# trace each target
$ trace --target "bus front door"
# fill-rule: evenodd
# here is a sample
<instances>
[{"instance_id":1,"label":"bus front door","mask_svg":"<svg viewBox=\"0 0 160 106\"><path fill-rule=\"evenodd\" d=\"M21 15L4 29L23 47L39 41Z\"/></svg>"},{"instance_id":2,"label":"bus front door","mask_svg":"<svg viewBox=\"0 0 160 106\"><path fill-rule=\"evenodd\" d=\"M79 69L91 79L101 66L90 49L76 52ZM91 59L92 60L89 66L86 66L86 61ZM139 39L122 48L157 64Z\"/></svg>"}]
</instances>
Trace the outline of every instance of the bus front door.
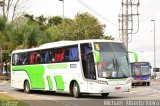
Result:
<instances>
[{"instance_id":1,"label":"bus front door","mask_svg":"<svg viewBox=\"0 0 160 106\"><path fill-rule=\"evenodd\" d=\"M93 55L93 53L89 53L91 54L88 54L86 60L86 64L87 78L88 92L90 93L94 93L95 91L94 87L95 89L96 79L96 73L94 60Z\"/></svg>"},{"instance_id":2,"label":"bus front door","mask_svg":"<svg viewBox=\"0 0 160 106\"><path fill-rule=\"evenodd\" d=\"M90 43L85 43L80 45L81 51L81 58L82 62L83 74L85 78L87 81L87 89L89 93L95 92L94 91L96 79L96 74L94 60L92 50L92 44Z\"/></svg>"}]
</instances>

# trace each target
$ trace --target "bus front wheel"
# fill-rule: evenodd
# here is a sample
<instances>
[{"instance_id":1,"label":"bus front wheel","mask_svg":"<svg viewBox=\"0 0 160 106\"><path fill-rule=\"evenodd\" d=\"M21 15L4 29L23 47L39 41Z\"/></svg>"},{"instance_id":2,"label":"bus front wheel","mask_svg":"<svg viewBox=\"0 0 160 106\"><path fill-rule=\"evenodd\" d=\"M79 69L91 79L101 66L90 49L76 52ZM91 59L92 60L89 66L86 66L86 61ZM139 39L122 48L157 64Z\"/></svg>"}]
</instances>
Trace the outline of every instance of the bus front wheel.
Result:
<instances>
[{"instance_id":1,"label":"bus front wheel","mask_svg":"<svg viewBox=\"0 0 160 106\"><path fill-rule=\"evenodd\" d=\"M101 96L104 97L104 98L109 96L109 93L101 93Z\"/></svg>"},{"instance_id":2,"label":"bus front wheel","mask_svg":"<svg viewBox=\"0 0 160 106\"><path fill-rule=\"evenodd\" d=\"M30 85L28 81L25 81L24 86L24 92L26 93L30 93L31 89L30 91Z\"/></svg>"},{"instance_id":3,"label":"bus front wheel","mask_svg":"<svg viewBox=\"0 0 160 106\"><path fill-rule=\"evenodd\" d=\"M73 96L77 98L80 97L80 90L77 82L74 82L73 89Z\"/></svg>"}]
</instances>

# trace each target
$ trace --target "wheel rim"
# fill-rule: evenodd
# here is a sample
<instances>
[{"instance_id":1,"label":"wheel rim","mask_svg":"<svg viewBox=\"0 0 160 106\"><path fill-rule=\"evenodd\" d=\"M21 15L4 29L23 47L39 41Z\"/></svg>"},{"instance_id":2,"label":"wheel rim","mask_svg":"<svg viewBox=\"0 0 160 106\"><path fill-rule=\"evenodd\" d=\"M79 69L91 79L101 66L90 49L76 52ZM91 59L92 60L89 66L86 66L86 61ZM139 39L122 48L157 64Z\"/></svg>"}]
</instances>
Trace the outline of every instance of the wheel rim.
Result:
<instances>
[{"instance_id":1,"label":"wheel rim","mask_svg":"<svg viewBox=\"0 0 160 106\"><path fill-rule=\"evenodd\" d=\"M78 89L76 84L75 84L73 89L73 93L76 97Z\"/></svg>"},{"instance_id":2,"label":"wheel rim","mask_svg":"<svg viewBox=\"0 0 160 106\"><path fill-rule=\"evenodd\" d=\"M29 88L28 83L26 83L25 90L27 92L29 92Z\"/></svg>"}]
</instances>

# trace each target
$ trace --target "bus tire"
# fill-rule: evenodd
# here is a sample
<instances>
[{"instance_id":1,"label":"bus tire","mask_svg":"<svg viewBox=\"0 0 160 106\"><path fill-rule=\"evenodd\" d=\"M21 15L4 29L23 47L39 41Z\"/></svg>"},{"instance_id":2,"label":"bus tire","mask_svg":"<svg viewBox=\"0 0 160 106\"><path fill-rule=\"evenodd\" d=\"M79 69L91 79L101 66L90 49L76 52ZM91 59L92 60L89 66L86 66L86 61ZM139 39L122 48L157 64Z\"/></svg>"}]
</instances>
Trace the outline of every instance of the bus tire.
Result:
<instances>
[{"instance_id":1,"label":"bus tire","mask_svg":"<svg viewBox=\"0 0 160 106\"><path fill-rule=\"evenodd\" d=\"M143 82L142 85L144 86L148 83L145 82Z\"/></svg>"},{"instance_id":2,"label":"bus tire","mask_svg":"<svg viewBox=\"0 0 160 106\"><path fill-rule=\"evenodd\" d=\"M150 86L150 82L147 82L147 85Z\"/></svg>"},{"instance_id":3,"label":"bus tire","mask_svg":"<svg viewBox=\"0 0 160 106\"><path fill-rule=\"evenodd\" d=\"M28 81L25 81L24 84L24 92L26 93L30 93L31 92L30 87L30 85Z\"/></svg>"},{"instance_id":4,"label":"bus tire","mask_svg":"<svg viewBox=\"0 0 160 106\"><path fill-rule=\"evenodd\" d=\"M80 96L80 91L79 86L77 82L74 82L73 89L72 88L73 92L73 96L76 98L79 98Z\"/></svg>"},{"instance_id":5,"label":"bus tire","mask_svg":"<svg viewBox=\"0 0 160 106\"><path fill-rule=\"evenodd\" d=\"M109 93L101 93L101 96L105 98L109 96Z\"/></svg>"}]
</instances>

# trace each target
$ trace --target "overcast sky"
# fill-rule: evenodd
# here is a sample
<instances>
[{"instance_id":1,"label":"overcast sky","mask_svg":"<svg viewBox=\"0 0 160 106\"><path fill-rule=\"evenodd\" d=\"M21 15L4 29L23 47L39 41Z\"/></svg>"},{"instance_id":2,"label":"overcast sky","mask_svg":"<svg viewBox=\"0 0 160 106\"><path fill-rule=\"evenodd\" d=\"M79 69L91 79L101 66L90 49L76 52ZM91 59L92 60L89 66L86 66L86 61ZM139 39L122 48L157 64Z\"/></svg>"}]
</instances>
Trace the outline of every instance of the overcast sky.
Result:
<instances>
[{"instance_id":1,"label":"overcast sky","mask_svg":"<svg viewBox=\"0 0 160 106\"><path fill-rule=\"evenodd\" d=\"M140 13L140 27L139 32L132 37L132 41L129 42L129 50L135 51L139 52L139 56L140 55L142 60L151 62L152 66L153 64L153 53L154 55L153 48L153 40L154 36L153 31L153 22L149 20L153 19L156 20L156 63L157 67L160 67L160 56L159 58L160 50L160 29L159 31L160 25L160 0L140 0L139 15ZM121 3L122 0L64 0L64 16L68 18L74 18L74 17L77 13L81 13L88 12L98 18L101 23L107 25L105 32L106 35L110 35L114 36L116 40L119 40L119 34L118 27L115 25L118 25L118 14L120 13ZM30 0L28 3L29 7L27 10L28 13L33 14L36 16L42 15L47 16L62 16L63 12L62 8L62 2L58 0ZM84 6L77 1L81 1L86 4L92 9L102 16L101 17L94 13ZM135 20L134 25L137 25L137 22Z\"/></svg>"}]
</instances>

